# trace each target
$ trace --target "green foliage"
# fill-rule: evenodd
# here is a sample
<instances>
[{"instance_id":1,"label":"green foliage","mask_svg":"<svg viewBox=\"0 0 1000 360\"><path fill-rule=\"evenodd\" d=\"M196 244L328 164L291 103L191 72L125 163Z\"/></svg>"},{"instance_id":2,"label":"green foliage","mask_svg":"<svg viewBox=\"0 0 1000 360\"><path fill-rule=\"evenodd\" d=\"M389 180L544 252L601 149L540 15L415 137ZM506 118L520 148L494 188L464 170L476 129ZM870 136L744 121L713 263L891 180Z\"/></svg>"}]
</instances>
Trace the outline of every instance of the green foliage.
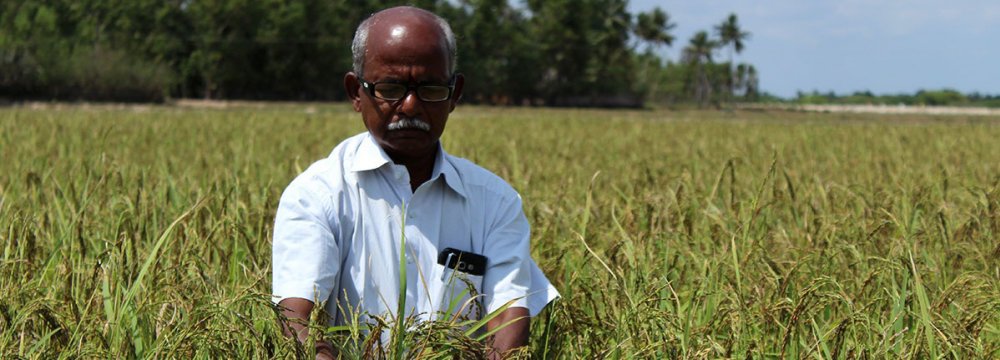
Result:
<instances>
[{"instance_id":1,"label":"green foliage","mask_svg":"<svg viewBox=\"0 0 1000 360\"><path fill-rule=\"evenodd\" d=\"M738 18L735 13L731 13L723 22L715 27L715 30L718 36L720 46L732 46L732 52L736 54L741 53L745 46L745 42L751 35L749 32L743 31L738 22Z\"/></svg>"},{"instance_id":2,"label":"green foliage","mask_svg":"<svg viewBox=\"0 0 1000 360\"><path fill-rule=\"evenodd\" d=\"M732 44L739 53L747 36L731 16L720 41L704 37L703 57L692 67L665 67L653 50L674 44L673 23L668 13L659 8L634 15L628 11L628 0L579 0L527 1L521 7L504 0L422 1L225 0L171 1L142 0L119 2L92 0L30 0L0 4L0 97L22 99L160 101L169 98L321 100L343 100L342 78L351 67L350 45L356 25L374 11L394 5L416 5L436 12L451 21L459 46L459 70L467 73L465 100L473 103L629 107L639 107L647 100L666 103L694 101L704 104L736 100L736 92L750 94L756 83L756 77L734 77L735 68L716 76L711 55L720 45ZM683 90L661 99L655 89L677 86L655 82L664 77L684 79ZM737 88L737 78L754 82ZM662 74L676 69L682 74Z\"/></svg>"},{"instance_id":3,"label":"green foliage","mask_svg":"<svg viewBox=\"0 0 1000 360\"><path fill-rule=\"evenodd\" d=\"M800 91L792 101L801 104L844 104L893 105L928 106L967 106L1000 107L1000 95L985 95L977 93L966 95L951 89L943 89L939 90L920 90L913 94L896 94L876 95L869 91L859 91L849 95L839 95L831 91L824 93L815 90L808 93Z\"/></svg>"},{"instance_id":4,"label":"green foliage","mask_svg":"<svg viewBox=\"0 0 1000 360\"><path fill-rule=\"evenodd\" d=\"M546 103L553 104L578 105L589 101L593 95L603 95L618 94L629 90L627 86L631 78L608 75L617 71L617 75L627 75L631 67L627 45L630 16L625 9L626 2L619 0L593 0L589 1L547 1L527 2L532 15L533 36L540 45L544 61L540 62L542 81L542 92Z\"/></svg>"},{"instance_id":5,"label":"green foliage","mask_svg":"<svg viewBox=\"0 0 1000 360\"><path fill-rule=\"evenodd\" d=\"M173 83L173 71L160 60L137 53L133 49L157 45L164 46L165 39L142 39L145 24L153 23L142 16L152 10L142 2L129 2L113 6L98 1L46 2L29 0L24 2L7 2L0 10L0 71L0 97L39 99L144 101L162 101ZM118 44L133 44L124 47Z\"/></svg>"},{"instance_id":6,"label":"green foliage","mask_svg":"<svg viewBox=\"0 0 1000 360\"><path fill-rule=\"evenodd\" d=\"M997 358L1000 354L1000 252L996 240L1000 231L1000 129L997 118L844 115L811 113L604 111L459 107L442 142L448 150L493 170L521 192L532 229L534 258L564 297L532 322L532 351L537 358L935 358ZM311 358L309 350L282 336L270 297L270 241L275 208L283 187L313 160L323 158L338 141L365 129L348 106L272 105L214 110L153 106L121 107L0 108L0 209L0 358ZM483 352L482 343L466 332L476 324L459 320L408 325L404 341L414 357L472 357ZM351 357L385 351L377 337L394 325L387 316L384 323L349 325L326 334ZM317 337L327 328L314 323Z\"/></svg>"},{"instance_id":7,"label":"green foliage","mask_svg":"<svg viewBox=\"0 0 1000 360\"><path fill-rule=\"evenodd\" d=\"M657 6L654 9L646 13L640 13L637 17L634 31L637 37L643 41L647 42L652 46L662 45L671 46L674 40L674 36L668 32L677 25L670 22L669 15Z\"/></svg>"},{"instance_id":8,"label":"green foliage","mask_svg":"<svg viewBox=\"0 0 1000 360\"><path fill-rule=\"evenodd\" d=\"M915 100L918 104L925 105L963 105L968 103L968 99L962 94L956 91L948 89L943 90L931 91L920 91L915 95Z\"/></svg>"},{"instance_id":9,"label":"green foliage","mask_svg":"<svg viewBox=\"0 0 1000 360\"><path fill-rule=\"evenodd\" d=\"M464 100L478 103L517 104L529 103L539 95L537 85L543 70L536 66L543 58L539 53L541 45L533 39L527 18L506 0L477 0L464 2L460 13L453 17L452 25L457 37L459 52L459 71L468 75L470 80L466 82Z\"/></svg>"}]
</instances>

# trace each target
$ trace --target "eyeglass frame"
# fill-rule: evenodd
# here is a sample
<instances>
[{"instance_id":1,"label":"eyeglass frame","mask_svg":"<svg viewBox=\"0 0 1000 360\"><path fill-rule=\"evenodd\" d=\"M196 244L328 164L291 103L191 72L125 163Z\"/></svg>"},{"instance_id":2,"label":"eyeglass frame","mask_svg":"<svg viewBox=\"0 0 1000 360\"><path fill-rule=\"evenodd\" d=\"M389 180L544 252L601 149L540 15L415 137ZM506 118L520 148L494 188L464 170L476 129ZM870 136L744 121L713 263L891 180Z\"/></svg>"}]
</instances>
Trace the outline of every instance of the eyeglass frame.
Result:
<instances>
[{"instance_id":1,"label":"eyeglass frame","mask_svg":"<svg viewBox=\"0 0 1000 360\"><path fill-rule=\"evenodd\" d=\"M420 85L405 84L393 82L370 82L359 76L357 77L362 86L371 97L386 101L399 101L405 99L408 94L412 91L421 101L435 103L450 100L454 93L456 77L453 74L447 85L431 84L418 84ZM379 84L392 84L407 87L401 98L396 99L388 99L375 95L375 86ZM444 99L438 100L427 100L422 97L418 89L427 86L438 86L448 88L448 94Z\"/></svg>"}]
</instances>

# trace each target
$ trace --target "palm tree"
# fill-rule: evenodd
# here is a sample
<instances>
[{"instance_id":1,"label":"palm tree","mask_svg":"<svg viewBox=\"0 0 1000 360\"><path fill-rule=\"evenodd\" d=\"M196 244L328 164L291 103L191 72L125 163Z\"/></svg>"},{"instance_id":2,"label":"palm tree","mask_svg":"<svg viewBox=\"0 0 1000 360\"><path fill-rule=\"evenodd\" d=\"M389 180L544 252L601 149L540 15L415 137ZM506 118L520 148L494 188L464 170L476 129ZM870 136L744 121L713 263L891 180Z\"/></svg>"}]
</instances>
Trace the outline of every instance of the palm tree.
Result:
<instances>
[{"instance_id":1,"label":"palm tree","mask_svg":"<svg viewBox=\"0 0 1000 360\"><path fill-rule=\"evenodd\" d=\"M746 89L745 97L750 100L756 100L758 95L759 84L759 80L757 70L752 64L747 67L747 77L744 85Z\"/></svg>"},{"instance_id":2,"label":"palm tree","mask_svg":"<svg viewBox=\"0 0 1000 360\"><path fill-rule=\"evenodd\" d=\"M720 24L715 27L716 32L719 37L721 46L730 46L729 59L729 67L730 79L737 75L733 73L733 63L734 53L741 53L744 48L744 41L750 38L750 33L742 30L739 25L736 13L732 13ZM732 96L735 90L735 85L733 81L729 81L729 96Z\"/></svg>"},{"instance_id":3,"label":"palm tree","mask_svg":"<svg viewBox=\"0 0 1000 360\"><path fill-rule=\"evenodd\" d=\"M683 61L691 66L695 69L696 82L695 87L695 97L703 107L708 100L711 94L711 87L705 66L713 64L712 56L719 43L711 39L706 31L700 31L691 38L688 45L683 51Z\"/></svg>"},{"instance_id":4,"label":"palm tree","mask_svg":"<svg viewBox=\"0 0 1000 360\"><path fill-rule=\"evenodd\" d=\"M689 41L689 45L683 49L683 60L688 63L713 63L713 59L712 57L715 49L719 46L719 42L711 39L706 31L698 31Z\"/></svg>"},{"instance_id":5,"label":"palm tree","mask_svg":"<svg viewBox=\"0 0 1000 360\"><path fill-rule=\"evenodd\" d=\"M744 42L750 38L751 33L742 30L739 25L737 16L735 13L731 13L721 24L715 27L716 32L719 37L721 46L730 46L730 64L733 60L734 54L740 54L744 48Z\"/></svg>"},{"instance_id":6,"label":"palm tree","mask_svg":"<svg viewBox=\"0 0 1000 360\"><path fill-rule=\"evenodd\" d=\"M744 89L747 83L747 78L748 64L741 63L736 66L732 83L733 89L733 94L735 97L737 90Z\"/></svg>"},{"instance_id":7,"label":"palm tree","mask_svg":"<svg viewBox=\"0 0 1000 360\"><path fill-rule=\"evenodd\" d=\"M646 42L650 46L655 47L660 45L671 46L675 38L670 32L677 25L671 22L668 14L658 7L656 7L651 12L639 14L633 31L641 40Z\"/></svg>"},{"instance_id":8,"label":"palm tree","mask_svg":"<svg viewBox=\"0 0 1000 360\"><path fill-rule=\"evenodd\" d=\"M649 70L651 63L655 61L659 67L659 57L653 55L653 50L660 46L664 45L668 47L672 45L675 38L670 32L677 25L672 23L668 14L658 7L655 7L652 11L648 12L639 13L632 29L633 32L638 39L646 44L645 54L639 58L641 62L640 72L640 79L646 79L648 82L648 88L646 88L646 96L649 97L656 93L659 82L655 80L649 81Z\"/></svg>"}]
</instances>

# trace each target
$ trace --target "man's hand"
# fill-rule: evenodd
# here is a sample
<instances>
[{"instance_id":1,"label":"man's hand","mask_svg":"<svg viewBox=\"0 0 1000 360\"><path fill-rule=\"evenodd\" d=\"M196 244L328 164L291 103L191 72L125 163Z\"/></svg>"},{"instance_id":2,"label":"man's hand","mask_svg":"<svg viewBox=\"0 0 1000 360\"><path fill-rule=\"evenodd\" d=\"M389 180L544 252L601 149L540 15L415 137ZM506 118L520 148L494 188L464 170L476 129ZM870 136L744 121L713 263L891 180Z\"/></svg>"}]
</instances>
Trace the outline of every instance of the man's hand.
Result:
<instances>
[{"instance_id":1,"label":"man's hand","mask_svg":"<svg viewBox=\"0 0 1000 360\"><path fill-rule=\"evenodd\" d=\"M308 337L308 328L309 318L314 305L311 301L300 298L287 298L280 301L278 305L283 308L282 313L288 320L281 323L283 333L287 336L295 338L300 344L306 344ZM336 350L328 343L319 339L316 343L316 359L331 360L336 359Z\"/></svg>"},{"instance_id":2,"label":"man's hand","mask_svg":"<svg viewBox=\"0 0 1000 360\"><path fill-rule=\"evenodd\" d=\"M503 358L504 354L519 347L523 347L528 345L530 330L530 319L528 309L523 307L513 307L505 310L495 317L487 322L487 331L491 331L513 320L513 322L505 326L495 333L492 339L490 354L489 355L490 359L499 359Z\"/></svg>"}]
</instances>

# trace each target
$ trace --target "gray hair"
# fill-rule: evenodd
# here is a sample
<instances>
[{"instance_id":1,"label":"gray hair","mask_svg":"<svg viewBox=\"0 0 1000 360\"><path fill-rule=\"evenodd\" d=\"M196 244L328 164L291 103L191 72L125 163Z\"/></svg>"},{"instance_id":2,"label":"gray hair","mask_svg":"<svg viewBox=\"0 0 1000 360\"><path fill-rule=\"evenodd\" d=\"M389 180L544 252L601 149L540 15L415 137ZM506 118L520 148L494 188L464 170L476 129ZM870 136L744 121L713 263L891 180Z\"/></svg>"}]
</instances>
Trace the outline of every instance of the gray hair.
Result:
<instances>
[{"instance_id":1,"label":"gray hair","mask_svg":"<svg viewBox=\"0 0 1000 360\"><path fill-rule=\"evenodd\" d=\"M358 77L363 77L364 64L367 42L369 31L374 22L374 14L363 21L358 27L354 36L352 44L352 48L353 71ZM426 12L433 17L436 23L445 37L448 55L448 64L447 69L449 76L454 74L457 61L457 50L455 36L448 22L441 17L431 12Z\"/></svg>"}]
</instances>

